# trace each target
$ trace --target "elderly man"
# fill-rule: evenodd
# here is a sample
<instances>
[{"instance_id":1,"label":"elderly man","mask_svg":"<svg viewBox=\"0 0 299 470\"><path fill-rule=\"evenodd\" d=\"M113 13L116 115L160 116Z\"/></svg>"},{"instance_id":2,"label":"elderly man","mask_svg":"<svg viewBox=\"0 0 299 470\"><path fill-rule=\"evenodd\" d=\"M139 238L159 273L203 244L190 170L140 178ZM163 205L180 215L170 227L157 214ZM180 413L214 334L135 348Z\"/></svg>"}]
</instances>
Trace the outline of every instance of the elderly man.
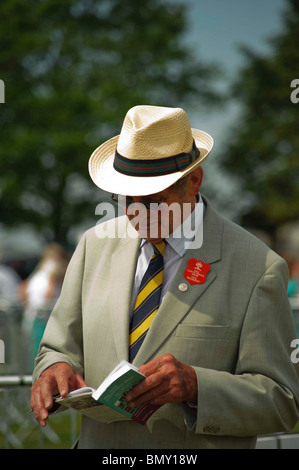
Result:
<instances>
[{"instance_id":1,"label":"elderly man","mask_svg":"<svg viewBox=\"0 0 299 470\"><path fill-rule=\"evenodd\" d=\"M60 298L49 320L36 361L31 405L37 419L44 427L53 403L53 395L58 392L64 397L69 391L87 384L96 388L121 359L128 359L147 377L125 396L131 407L146 402L162 405L143 426L133 421L99 422L83 415L78 448L254 448L257 435L292 429L298 419L299 389L298 365L291 362L291 342L296 337L292 315L286 293L288 273L285 262L275 253L249 233L216 213L206 198L199 193L203 174L201 165L213 147L213 139L204 132L192 128L183 109L148 106L136 106L127 113L120 134L101 145L91 156L89 166L90 175L95 184L106 191L126 197L125 206L126 215L97 225L83 236L70 263ZM151 222L157 203L165 208L176 207L175 211L163 211Z\"/></svg>"}]
</instances>

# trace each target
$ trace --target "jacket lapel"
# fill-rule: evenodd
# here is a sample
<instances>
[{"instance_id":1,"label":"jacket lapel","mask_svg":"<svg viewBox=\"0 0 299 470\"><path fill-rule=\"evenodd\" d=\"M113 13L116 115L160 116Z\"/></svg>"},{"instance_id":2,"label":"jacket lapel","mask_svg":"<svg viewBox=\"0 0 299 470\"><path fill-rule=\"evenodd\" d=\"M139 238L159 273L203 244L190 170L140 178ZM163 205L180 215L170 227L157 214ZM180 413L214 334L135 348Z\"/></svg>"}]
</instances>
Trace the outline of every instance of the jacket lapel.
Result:
<instances>
[{"instance_id":1,"label":"jacket lapel","mask_svg":"<svg viewBox=\"0 0 299 470\"><path fill-rule=\"evenodd\" d=\"M216 277L216 272L213 268L213 264L221 259L221 245L223 225L218 215L211 207L207 200L205 199L207 206L206 214L204 218L203 235L203 243L200 249L189 249L186 253L169 289L165 296L158 312L152 323L147 335L138 353L135 358L134 363L138 366L145 363L149 360L177 326L181 322L192 306L213 282ZM194 285L190 285L183 275L187 267L190 258L194 258L210 264L211 268L207 275L206 280L203 284ZM187 284L188 288L186 292L179 290L179 285L183 283Z\"/></svg>"},{"instance_id":2,"label":"jacket lapel","mask_svg":"<svg viewBox=\"0 0 299 470\"><path fill-rule=\"evenodd\" d=\"M110 274L111 284L110 290L111 294L110 305L111 306L110 313L111 328L114 336L114 340L119 360L128 360L129 317L129 313L131 304L131 296L135 274L136 265L140 241L140 237L134 238L121 238L118 249L114 252L111 258L111 270Z\"/></svg>"}]
</instances>

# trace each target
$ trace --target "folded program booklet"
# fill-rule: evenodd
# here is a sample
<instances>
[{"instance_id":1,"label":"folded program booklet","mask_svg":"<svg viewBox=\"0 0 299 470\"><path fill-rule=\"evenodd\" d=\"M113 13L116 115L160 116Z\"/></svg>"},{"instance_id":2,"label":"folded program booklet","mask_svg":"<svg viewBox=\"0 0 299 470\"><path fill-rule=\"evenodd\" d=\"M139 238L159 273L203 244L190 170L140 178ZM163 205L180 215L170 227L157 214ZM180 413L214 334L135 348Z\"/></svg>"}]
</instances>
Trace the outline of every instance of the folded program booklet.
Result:
<instances>
[{"instance_id":1,"label":"folded program booklet","mask_svg":"<svg viewBox=\"0 0 299 470\"><path fill-rule=\"evenodd\" d=\"M71 408L98 421L107 423L116 421L129 420L134 420L143 425L161 405L151 405L147 403L138 406L134 408L129 408L125 398L125 394L138 383L146 377L139 372L137 368L126 361L121 361L96 390L90 387L85 387L72 391L64 398L60 396L55 397L55 402L66 407Z\"/></svg>"}]
</instances>

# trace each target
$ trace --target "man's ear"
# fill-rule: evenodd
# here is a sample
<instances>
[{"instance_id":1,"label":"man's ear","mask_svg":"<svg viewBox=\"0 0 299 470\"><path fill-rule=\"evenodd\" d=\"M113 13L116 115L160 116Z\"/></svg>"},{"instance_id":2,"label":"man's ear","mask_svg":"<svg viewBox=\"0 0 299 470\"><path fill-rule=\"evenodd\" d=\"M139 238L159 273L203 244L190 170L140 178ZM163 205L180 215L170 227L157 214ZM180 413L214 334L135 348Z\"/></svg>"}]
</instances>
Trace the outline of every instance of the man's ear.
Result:
<instances>
[{"instance_id":1,"label":"man's ear","mask_svg":"<svg viewBox=\"0 0 299 470\"><path fill-rule=\"evenodd\" d=\"M200 188L202 183L203 175L203 170L201 166L198 167L198 168L191 173L190 174L190 179L189 177L190 185L190 189L194 195L198 194Z\"/></svg>"}]
</instances>

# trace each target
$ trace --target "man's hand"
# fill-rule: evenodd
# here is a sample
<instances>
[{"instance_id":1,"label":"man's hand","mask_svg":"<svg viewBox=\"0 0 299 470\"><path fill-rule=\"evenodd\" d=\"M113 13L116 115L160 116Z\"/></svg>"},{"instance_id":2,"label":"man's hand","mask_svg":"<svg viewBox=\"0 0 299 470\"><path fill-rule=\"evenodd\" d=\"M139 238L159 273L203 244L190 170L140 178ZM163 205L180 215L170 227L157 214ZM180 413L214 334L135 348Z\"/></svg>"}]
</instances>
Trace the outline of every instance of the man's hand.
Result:
<instances>
[{"instance_id":1,"label":"man's hand","mask_svg":"<svg viewBox=\"0 0 299 470\"><path fill-rule=\"evenodd\" d=\"M53 407L53 396L58 393L64 397L71 391L86 386L86 384L82 377L77 373L75 369L68 364L62 362L60 363L56 363L44 370L39 378L32 387L31 396L31 408L35 415L36 420L44 427L49 414L48 411Z\"/></svg>"},{"instance_id":2,"label":"man's hand","mask_svg":"<svg viewBox=\"0 0 299 470\"><path fill-rule=\"evenodd\" d=\"M130 407L132 408L140 404L147 402L151 404L159 404L172 403L186 401L193 403L197 403L197 377L193 368L178 361L170 354L164 354L139 367L139 371L147 377L126 394L126 398Z\"/></svg>"}]
</instances>

